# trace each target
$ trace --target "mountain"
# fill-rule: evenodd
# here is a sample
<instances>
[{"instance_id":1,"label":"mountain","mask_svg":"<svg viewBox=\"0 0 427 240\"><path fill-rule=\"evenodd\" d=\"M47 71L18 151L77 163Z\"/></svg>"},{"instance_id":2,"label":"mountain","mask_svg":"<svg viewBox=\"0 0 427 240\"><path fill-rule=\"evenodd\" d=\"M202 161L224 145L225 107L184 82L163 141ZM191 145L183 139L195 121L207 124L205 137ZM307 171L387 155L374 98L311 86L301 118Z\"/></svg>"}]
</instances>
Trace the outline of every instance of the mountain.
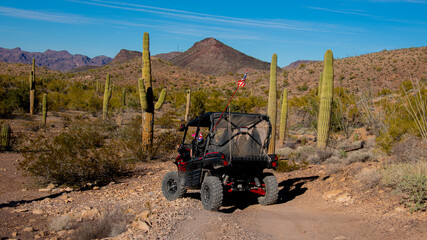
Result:
<instances>
[{"instance_id":1,"label":"mountain","mask_svg":"<svg viewBox=\"0 0 427 240\"><path fill-rule=\"evenodd\" d=\"M182 53L183 52L179 52L175 51L174 52L166 53L158 54L153 56L164 60L170 61L169 60L176 57Z\"/></svg>"},{"instance_id":2,"label":"mountain","mask_svg":"<svg viewBox=\"0 0 427 240\"><path fill-rule=\"evenodd\" d=\"M169 60L172 64L202 73L214 75L223 75L232 72L232 73L245 71L247 69L267 70L270 68L270 64L257 59L240 52L232 48L213 38L208 38L195 43L191 48L175 57Z\"/></svg>"},{"instance_id":3,"label":"mountain","mask_svg":"<svg viewBox=\"0 0 427 240\"><path fill-rule=\"evenodd\" d=\"M123 49L122 48L116 56L115 56L111 62L116 63L124 62L127 61L131 60L137 57L141 57L142 55L142 53L138 51L134 51Z\"/></svg>"},{"instance_id":4,"label":"mountain","mask_svg":"<svg viewBox=\"0 0 427 240\"><path fill-rule=\"evenodd\" d=\"M98 56L91 59L87 56L79 54L73 55L66 51L55 51L49 49L42 53L40 52L32 52L22 51L21 48L8 49L4 48L0 48L0 61L11 63L22 63L29 64L32 62L32 58L35 58L37 66L45 66L50 69L65 72L69 71L75 68L89 66L102 66L112 61L111 57L102 56Z\"/></svg>"},{"instance_id":5,"label":"mountain","mask_svg":"<svg viewBox=\"0 0 427 240\"><path fill-rule=\"evenodd\" d=\"M286 70L295 68L301 66L299 65L304 66L300 64L305 64L318 62L320 61L306 60L299 60L294 62L293 62L287 66L282 68L282 69Z\"/></svg>"}]
</instances>

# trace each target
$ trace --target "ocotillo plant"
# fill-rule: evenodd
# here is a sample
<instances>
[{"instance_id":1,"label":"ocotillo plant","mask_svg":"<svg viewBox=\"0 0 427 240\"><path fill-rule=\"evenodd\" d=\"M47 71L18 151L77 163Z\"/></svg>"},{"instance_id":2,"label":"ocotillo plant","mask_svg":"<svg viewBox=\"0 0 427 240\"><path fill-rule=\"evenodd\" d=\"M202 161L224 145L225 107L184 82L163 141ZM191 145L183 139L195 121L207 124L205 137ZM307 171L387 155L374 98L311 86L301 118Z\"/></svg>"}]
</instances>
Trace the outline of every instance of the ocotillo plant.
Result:
<instances>
[{"instance_id":1,"label":"ocotillo plant","mask_svg":"<svg viewBox=\"0 0 427 240\"><path fill-rule=\"evenodd\" d=\"M152 150L153 142L154 116L154 111L160 109L164 102L166 95L166 89L163 89L158 100L154 106L154 99L152 86L151 67L149 47L149 34L145 31L143 38L143 49L142 56L143 62L142 75L142 79L139 79L138 84L142 111L145 113L142 119L142 142L144 149L150 151Z\"/></svg>"},{"instance_id":2,"label":"ocotillo plant","mask_svg":"<svg viewBox=\"0 0 427 240\"><path fill-rule=\"evenodd\" d=\"M47 112L47 94L45 93L43 94L42 105L42 123L45 127L46 124Z\"/></svg>"},{"instance_id":3,"label":"ocotillo plant","mask_svg":"<svg viewBox=\"0 0 427 240\"><path fill-rule=\"evenodd\" d=\"M318 94L319 99L321 95L322 82L324 81L322 81L323 79L323 72L320 72L319 79Z\"/></svg>"},{"instance_id":4,"label":"ocotillo plant","mask_svg":"<svg viewBox=\"0 0 427 240\"><path fill-rule=\"evenodd\" d=\"M32 70L29 78L30 96L30 115L33 115L34 111L35 93L35 60L33 57L32 62Z\"/></svg>"},{"instance_id":5,"label":"ocotillo plant","mask_svg":"<svg viewBox=\"0 0 427 240\"><path fill-rule=\"evenodd\" d=\"M324 57L324 67L323 72L321 92L319 112L318 122L317 139L317 148L322 149L326 149L327 145L329 134L331 114L332 109L333 93L333 78L334 74L333 67L333 54L331 50L327 50Z\"/></svg>"},{"instance_id":6,"label":"ocotillo plant","mask_svg":"<svg viewBox=\"0 0 427 240\"><path fill-rule=\"evenodd\" d=\"M10 126L8 124L4 123L1 128L1 146L6 149L8 149L10 146L10 131L11 133Z\"/></svg>"},{"instance_id":7,"label":"ocotillo plant","mask_svg":"<svg viewBox=\"0 0 427 240\"><path fill-rule=\"evenodd\" d=\"M188 117L190 108L191 96L191 91L189 90L187 90L187 101L186 105L185 118L185 122L189 121L188 120Z\"/></svg>"},{"instance_id":8,"label":"ocotillo plant","mask_svg":"<svg viewBox=\"0 0 427 240\"><path fill-rule=\"evenodd\" d=\"M280 144L283 144L285 139L287 121L288 113L288 104L287 89L286 87L283 91L282 103L281 112L280 123L279 138Z\"/></svg>"},{"instance_id":9,"label":"ocotillo plant","mask_svg":"<svg viewBox=\"0 0 427 240\"><path fill-rule=\"evenodd\" d=\"M108 116L108 109L109 101L111 97L112 93L112 89L110 80L110 76L108 72L107 74L105 86L104 92L103 105L103 120L106 120Z\"/></svg>"},{"instance_id":10,"label":"ocotillo plant","mask_svg":"<svg viewBox=\"0 0 427 240\"><path fill-rule=\"evenodd\" d=\"M270 74L270 84L269 88L268 107L268 114L272 126L272 130L269 148L268 149L268 153L272 154L275 153L275 146L276 126L277 104L277 91L276 93L277 85L277 77L276 73L277 63L277 54L273 54L271 63Z\"/></svg>"}]
</instances>

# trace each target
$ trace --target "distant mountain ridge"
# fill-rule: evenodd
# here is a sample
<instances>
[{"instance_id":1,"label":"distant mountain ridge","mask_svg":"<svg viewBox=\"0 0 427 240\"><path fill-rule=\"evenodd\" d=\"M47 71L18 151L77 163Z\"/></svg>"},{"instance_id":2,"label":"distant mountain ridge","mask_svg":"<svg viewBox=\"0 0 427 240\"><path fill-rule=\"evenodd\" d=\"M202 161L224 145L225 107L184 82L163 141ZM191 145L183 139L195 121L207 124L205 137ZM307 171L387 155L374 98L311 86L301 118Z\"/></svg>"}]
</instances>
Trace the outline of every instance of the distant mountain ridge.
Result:
<instances>
[{"instance_id":1,"label":"distant mountain ridge","mask_svg":"<svg viewBox=\"0 0 427 240\"><path fill-rule=\"evenodd\" d=\"M196 43L188 50L174 57L169 60L172 64L195 71L202 73L214 75L223 75L232 72L234 73L248 69L268 70L270 67L270 63L262 61L236 50L213 38L206 38Z\"/></svg>"},{"instance_id":2,"label":"distant mountain ridge","mask_svg":"<svg viewBox=\"0 0 427 240\"><path fill-rule=\"evenodd\" d=\"M289 65L282 68L283 69L287 70L290 69L298 67L302 64L306 64L311 63L319 62L321 61L311 60L299 60L294 62L293 62L289 64Z\"/></svg>"},{"instance_id":3,"label":"distant mountain ridge","mask_svg":"<svg viewBox=\"0 0 427 240\"><path fill-rule=\"evenodd\" d=\"M35 57L37 67L38 66L45 66L49 69L65 72L73 70L75 68L90 66L102 66L112 61L112 58L105 56L99 56L92 58L84 55L78 54L73 55L68 52L64 50L60 51L56 51L48 49L44 52L32 52L22 51L21 48L8 49L0 47L0 61L11 63L21 63L30 64Z\"/></svg>"},{"instance_id":4,"label":"distant mountain ridge","mask_svg":"<svg viewBox=\"0 0 427 240\"><path fill-rule=\"evenodd\" d=\"M117 55L115 56L111 62L114 63L118 63L128 61L133 59L137 57L141 57L142 55L142 53L138 51L127 50L125 49L121 49Z\"/></svg>"}]
</instances>

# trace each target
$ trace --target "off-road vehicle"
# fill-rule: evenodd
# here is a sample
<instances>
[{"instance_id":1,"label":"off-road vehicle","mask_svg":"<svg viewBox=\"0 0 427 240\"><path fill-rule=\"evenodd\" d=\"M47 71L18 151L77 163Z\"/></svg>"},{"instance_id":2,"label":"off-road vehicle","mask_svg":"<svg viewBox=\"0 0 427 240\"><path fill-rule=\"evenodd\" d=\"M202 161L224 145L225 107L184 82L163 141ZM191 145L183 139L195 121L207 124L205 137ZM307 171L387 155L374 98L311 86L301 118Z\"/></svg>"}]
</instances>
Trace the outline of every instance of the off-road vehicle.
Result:
<instances>
[{"instance_id":1,"label":"off-road vehicle","mask_svg":"<svg viewBox=\"0 0 427 240\"><path fill-rule=\"evenodd\" d=\"M248 191L259 195L258 202L262 205L274 204L278 198L278 182L272 173L264 172L265 169L275 169L278 163L276 155L267 153L272 128L268 116L259 114L228 113L210 112L198 117L181 126L181 130L184 134L183 140L178 149L179 154L175 161L178 171L168 172L164 177L162 183L162 191L166 199L171 201L183 196L187 189L201 189L201 201L205 209L218 211L222 203L224 194L236 191ZM200 135L205 130L205 139Z\"/></svg>"}]
</instances>

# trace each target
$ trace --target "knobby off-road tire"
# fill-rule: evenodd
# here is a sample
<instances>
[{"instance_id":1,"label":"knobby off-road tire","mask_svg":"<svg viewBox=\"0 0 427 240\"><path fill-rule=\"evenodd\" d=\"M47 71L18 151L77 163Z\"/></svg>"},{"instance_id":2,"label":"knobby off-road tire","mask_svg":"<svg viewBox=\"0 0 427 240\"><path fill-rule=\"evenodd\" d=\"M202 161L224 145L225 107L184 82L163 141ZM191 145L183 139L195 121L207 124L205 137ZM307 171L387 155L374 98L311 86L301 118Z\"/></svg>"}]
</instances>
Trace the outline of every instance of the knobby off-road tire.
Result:
<instances>
[{"instance_id":1,"label":"knobby off-road tire","mask_svg":"<svg viewBox=\"0 0 427 240\"><path fill-rule=\"evenodd\" d=\"M186 193L186 189L181 186L178 173L174 171L175 172L168 172L164 177L162 181L162 191L164 196L167 200L172 201L177 199L181 197Z\"/></svg>"},{"instance_id":2,"label":"knobby off-road tire","mask_svg":"<svg viewBox=\"0 0 427 240\"><path fill-rule=\"evenodd\" d=\"M201 187L201 201L204 208L208 210L214 211L218 211L221 205L222 205L223 197L223 189L221 181L217 177L211 176L207 176L204 180Z\"/></svg>"},{"instance_id":3,"label":"knobby off-road tire","mask_svg":"<svg viewBox=\"0 0 427 240\"><path fill-rule=\"evenodd\" d=\"M278 184L276 178L273 174L267 174L269 175L265 175L262 181L263 184L265 184L265 190L266 194L263 196L258 197L258 200L259 204L264 206L269 205L276 203L276 202L278 198L278 191L279 193Z\"/></svg>"}]
</instances>

